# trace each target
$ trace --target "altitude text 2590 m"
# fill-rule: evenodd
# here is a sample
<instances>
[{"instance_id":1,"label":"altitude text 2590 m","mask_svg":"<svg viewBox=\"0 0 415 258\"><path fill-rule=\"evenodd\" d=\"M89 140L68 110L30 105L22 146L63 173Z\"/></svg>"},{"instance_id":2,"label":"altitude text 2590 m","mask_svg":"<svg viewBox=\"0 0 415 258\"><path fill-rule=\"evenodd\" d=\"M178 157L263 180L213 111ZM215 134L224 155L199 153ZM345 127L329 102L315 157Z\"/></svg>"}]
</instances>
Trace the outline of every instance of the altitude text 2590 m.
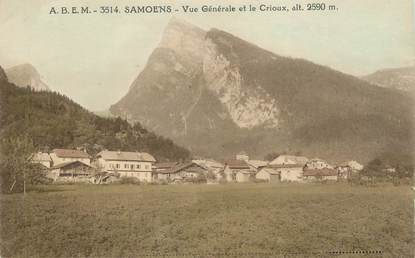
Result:
<instances>
[{"instance_id":1,"label":"altitude text 2590 m","mask_svg":"<svg viewBox=\"0 0 415 258\"><path fill-rule=\"evenodd\" d=\"M309 11L316 11L333 10L337 10L337 7L334 5L327 5L324 3L310 3L306 5L306 10Z\"/></svg>"}]
</instances>

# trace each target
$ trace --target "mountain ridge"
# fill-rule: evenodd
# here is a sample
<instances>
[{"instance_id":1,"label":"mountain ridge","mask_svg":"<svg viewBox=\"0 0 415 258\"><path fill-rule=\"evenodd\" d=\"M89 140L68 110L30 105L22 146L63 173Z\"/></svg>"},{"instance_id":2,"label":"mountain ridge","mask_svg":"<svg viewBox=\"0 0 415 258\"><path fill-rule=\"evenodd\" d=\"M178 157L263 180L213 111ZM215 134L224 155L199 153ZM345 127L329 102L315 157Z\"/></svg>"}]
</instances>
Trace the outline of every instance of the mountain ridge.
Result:
<instances>
[{"instance_id":1,"label":"mountain ridge","mask_svg":"<svg viewBox=\"0 0 415 258\"><path fill-rule=\"evenodd\" d=\"M166 39L175 39L168 43L159 44L150 56L145 67L131 86L129 92L118 102L110 107L110 111L131 121L139 121L163 135L170 137L193 151L198 155L229 157L243 149L255 157L260 157L271 151L302 152L306 155L317 156L333 160L356 159L364 162L386 151L412 151L408 144L414 142L411 131L413 115L410 108L413 103L411 99L393 90L371 86L366 82L355 77L303 59L283 57L261 48L222 30L212 29L204 33L196 29L197 39L185 35L189 28L186 23L184 31L180 31L180 23L174 21L165 28ZM390 105L390 109L385 109L385 103Z\"/></svg>"},{"instance_id":2,"label":"mountain ridge","mask_svg":"<svg viewBox=\"0 0 415 258\"><path fill-rule=\"evenodd\" d=\"M383 69L377 71L373 73L362 77L362 79L374 84L380 87L390 88L399 90L409 92L415 97L415 65L411 66L395 68Z\"/></svg>"}]
</instances>

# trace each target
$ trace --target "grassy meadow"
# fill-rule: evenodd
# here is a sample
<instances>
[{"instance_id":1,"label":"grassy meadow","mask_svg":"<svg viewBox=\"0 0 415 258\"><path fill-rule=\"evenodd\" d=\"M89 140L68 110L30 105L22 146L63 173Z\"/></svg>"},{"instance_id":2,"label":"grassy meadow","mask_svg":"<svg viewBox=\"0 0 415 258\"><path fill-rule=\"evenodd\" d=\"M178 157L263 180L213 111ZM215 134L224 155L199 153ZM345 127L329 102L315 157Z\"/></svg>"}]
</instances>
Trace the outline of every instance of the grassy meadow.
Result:
<instances>
[{"instance_id":1,"label":"grassy meadow","mask_svg":"<svg viewBox=\"0 0 415 258\"><path fill-rule=\"evenodd\" d=\"M414 224L413 211L413 194L408 186L356 187L340 184L323 185L319 184L302 185L296 184L229 184L225 185L86 185L46 186L26 194L1 195L1 257L155 257L162 256L197 257L227 257L274 257L286 255L290 257L320 257L325 256L348 257L360 257L364 254L346 253L352 251L382 251L381 257L413 257L414 238L412 233ZM380 254L371 254L376 258Z\"/></svg>"}]
</instances>

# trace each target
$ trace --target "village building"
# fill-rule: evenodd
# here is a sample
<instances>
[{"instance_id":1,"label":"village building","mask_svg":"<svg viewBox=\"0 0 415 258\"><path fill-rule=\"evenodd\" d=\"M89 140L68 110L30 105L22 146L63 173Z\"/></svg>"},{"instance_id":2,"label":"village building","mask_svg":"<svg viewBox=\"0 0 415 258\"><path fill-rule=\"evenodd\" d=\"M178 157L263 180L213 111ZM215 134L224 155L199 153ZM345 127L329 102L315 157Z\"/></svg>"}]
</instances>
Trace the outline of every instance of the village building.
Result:
<instances>
[{"instance_id":1,"label":"village building","mask_svg":"<svg viewBox=\"0 0 415 258\"><path fill-rule=\"evenodd\" d=\"M310 160L305 164L304 170L305 169L325 169L323 168L333 169L333 166L332 166L325 161L321 159L315 158Z\"/></svg>"},{"instance_id":2,"label":"village building","mask_svg":"<svg viewBox=\"0 0 415 258\"><path fill-rule=\"evenodd\" d=\"M72 161L79 161L85 164L90 165L90 155L86 152L81 150L67 149L55 149L50 153L50 157L52 160L53 165L55 166L62 163L66 163Z\"/></svg>"},{"instance_id":3,"label":"village building","mask_svg":"<svg viewBox=\"0 0 415 258\"><path fill-rule=\"evenodd\" d=\"M305 164L304 169L303 175L305 180L307 181L326 180L338 180L338 171L325 161L321 159L315 158L310 160Z\"/></svg>"},{"instance_id":4,"label":"village building","mask_svg":"<svg viewBox=\"0 0 415 258\"><path fill-rule=\"evenodd\" d=\"M262 167L258 172L255 177L257 179L266 181L270 183L279 183L281 180L280 175L280 171L277 170L277 169L269 167Z\"/></svg>"},{"instance_id":5,"label":"village building","mask_svg":"<svg viewBox=\"0 0 415 258\"><path fill-rule=\"evenodd\" d=\"M231 182L249 182L255 175L255 171L252 170L245 160L229 160L225 162L224 174L226 181Z\"/></svg>"},{"instance_id":6,"label":"village building","mask_svg":"<svg viewBox=\"0 0 415 258\"><path fill-rule=\"evenodd\" d=\"M113 151L109 151L105 150L98 153L96 157L97 159L96 163L98 168L102 171L112 172L117 174L121 177L133 177L138 179L141 181L151 182L152 180L153 165L156 161L154 157L148 153L142 152L131 152Z\"/></svg>"},{"instance_id":7,"label":"village building","mask_svg":"<svg viewBox=\"0 0 415 258\"><path fill-rule=\"evenodd\" d=\"M223 178L223 176L224 164L221 163L212 159L199 159L191 161L207 169L208 173L212 173L216 178L216 180L219 180Z\"/></svg>"},{"instance_id":8,"label":"village building","mask_svg":"<svg viewBox=\"0 0 415 258\"><path fill-rule=\"evenodd\" d=\"M46 168L50 168L52 165L52 160L49 154L50 153L38 152L36 153L34 153L31 159L31 162L34 163L43 165Z\"/></svg>"},{"instance_id":9,"label":"village building","mask_svg":"<svg viewBox=\"0 0 415 258\"><path fill-rule=\"evenodd\" d=\"M320 169L304 169L303 176L304 176L304 180L309 181L321 181L328 180L337 181L338 179L338 173L335 169L329 168L322 168Z\"/></svg>"},{"instance_id":10,"label":"village building","mask_svg":"<svg viewBox=\"0 0 415 258\"><path fill-rule=\"evenodd\" d=\"M338 173L338 177L341 179L345 179L349 178L354 174L356 174L363 169L363 165L357 162L352 160L352 161L345 162L341 164L334 168L336 169Z\"/></svg>"},{"instance_id":11,"label":"village building","mask_svg":"<svg viewBox=\"0 0 415 258\"><path fill-rule=\"evenodd\" d=\"M268 162L267 161L257 160L247 160L246 162L250 167L253 170L257 172L262 168L266 167L268 164Z\"/></svg>"},{"instance_id":12,"label":"village building","mask_svg":"<svg viewBox=\"0 0 415 258\"><path fill-rule=\"evenodd\" d=\"M186 163L182 163L176 164L168 168L167 168L167 164L162 164L157 167L155 174L155 179L178 183L187 182L196 182L196 179L202 178L206 179L207 169L201 166L194 162L188 162ZM163 166L167 169L159 169L159 168Z\"/></svg>"},{"instance_id":13,"label":"village building","mask_svg":"<svg viewBox=\"0 0 415 258\"><path fill-rule=\"evenodd\" d=\"M93 174L95 170L91 166L80 161L67 161L69 162L60 163L50 168L47 174L47 177L52 179L57 182L88 182Z\"/></svg>"},{"instance_id":14,"label":"village building","mask_svg":"<svg viewBox=\"0 0 415 258\"><path fill-rule=\"evenodd\" d=\"M158 162L160 163L155 163L153 167L153 170L158 173L159 172L160 172L171 169L179 164L179 162Z\"/></svg>"},{"instance_id":15,"label":"village building","mask_svg":"<svg viewBox=\"0 0 415 258\"><path fill-rule=\"evenodd\" d=\"M280 173L280 182L303 182L303 169L308 160L306 157L290 155L280 155L269 163L267 167L271 168Z\"/></svg>"}]
</instances>

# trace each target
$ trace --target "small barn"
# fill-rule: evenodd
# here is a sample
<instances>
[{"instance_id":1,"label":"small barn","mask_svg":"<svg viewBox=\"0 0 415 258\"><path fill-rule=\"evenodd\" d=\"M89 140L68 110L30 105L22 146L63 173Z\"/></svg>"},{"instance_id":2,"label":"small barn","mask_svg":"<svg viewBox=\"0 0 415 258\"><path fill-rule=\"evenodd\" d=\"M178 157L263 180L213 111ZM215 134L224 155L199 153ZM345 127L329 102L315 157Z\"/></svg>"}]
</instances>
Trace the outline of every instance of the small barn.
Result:
<instances>
[{"instance_id":1,"label":"small barn","mask_svg":"<svg viewBox=\"0 0 415 258\"><path fill-rule=\"evenodd\" d=\"M252 178L255 176L255 171L252 171L252 170L248 164L243 160L229 160L225 162L225 166L224 171L225 177L228 182L248 182Z\"/></svg>"},{"instance_id":2,"label":"small barn","mask_svg":"<svg viewBox=\"0 0 415 258\"><path fill-rule=\"evenodd\" d=\"M156 173L155 179L178 183L183 182L192 182L197 180L195 179L200 179L207 176L207 169L193 162L188 162L186 163L179 163L169 168L161 170L156 170L155 175Z\"/></svg>"},{"instance_id":3,"label":"small barn","mask_svg":"<svg viewBox=\"0 0 415 258\"><path fill-rule=\"evenodd\" d=\"M264 167L260 169L256 175L256 179L268 181L270 183L279 183L281 180L280 171L279 171L276 169L269 167Z\"/></svg>"},{"instance_id":4,"label":"small barn","mask_svg":"<svg viewBox=\"0 0 415 258\"><path fill-rule=\"evenodd\" d=\"M52 167L48 173L48 177L53 179L54 181L73 182L89 182L90 178L93 174L94 170L91 166L80 161L71 161L67 162L61 163Z\"/></svg>"},{"instance_id":5,"label":"small barn","mask_svg":"<svg viewBox=\"0 0 415 258\"><path fill-rule=\"evenodd\" d=\"M303 176L306 181L325 181L323 180L337 181L338 179L338 171L334 170L336 169L327 168L323 168L321 169L305 169L303 173Z\"/></svg>"}]
</instances>

